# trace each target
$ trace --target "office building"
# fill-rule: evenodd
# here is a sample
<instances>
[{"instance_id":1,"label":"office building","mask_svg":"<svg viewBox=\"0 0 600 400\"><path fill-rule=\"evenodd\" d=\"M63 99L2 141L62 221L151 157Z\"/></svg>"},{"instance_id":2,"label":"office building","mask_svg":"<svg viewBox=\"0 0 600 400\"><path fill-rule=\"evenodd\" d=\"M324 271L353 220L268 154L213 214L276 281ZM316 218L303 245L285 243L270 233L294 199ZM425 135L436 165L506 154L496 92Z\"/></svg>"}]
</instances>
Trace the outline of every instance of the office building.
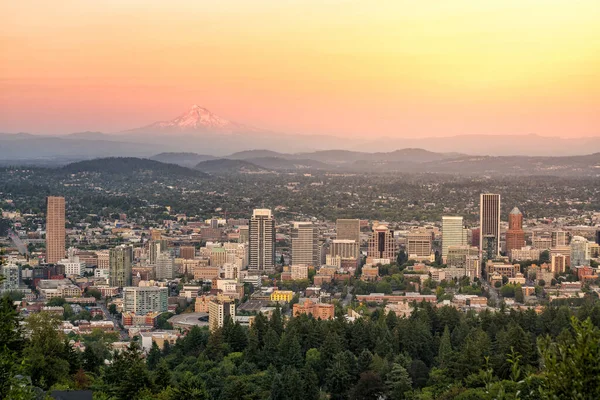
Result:
<instances>
[{"instance_id":1,"label":"office building","mask_svg":"<svg viewBox=\"0 0 600 400\"><path fill-rule=\"evenodd\" d=\"M589 264L588 251L588 244L587 240L583 237L579 236L574 236L571 241L570 246L571 251L570 258L572 268L580 266L584 266Z\"/></svg>"},{"instance_id":2,"label":"office building","mask_svg":"<svg viewBox=\"0 0 600 400\"><path fill-rule=\"evenodd\" d=\"M304 264L301 264L297 265L291 265L290 269L291 275L291 279L294 280L307 280L308 278L308 269L309 271L308 265Z\"/></svg>"},{"instance_id":3,"label":"office building","mask_svg":"<svg viewBox=\"0 0 600 400\"><path fill-rule=\"evenodd\" d=\"M532 233L532 247L533 247L540 250L541 251L549 250L553 247L552 244L552 240L551 236L547 233L542 234L538 234Z\"/></svg>"},{"instance_id":4,"label":"office building","mask_svg":"<svg viewBox=\"0 0 600 400\"><path fill-rule=\"evenodd\" d=\"M485 259L492 259L500 255L500 221L501 199L499 194L480 194L480 220L479 243L482 255Z\"/></svg>"},{"instance_id":5,"label":"office building","mask_svg":"<svg viewBox=\"0 0 600 400\"><path fill-rule=\"evenodd\" d=\"M161 240L162 238L162 231L157 229L152 229L150 230L151 236L151 240Z\"/></svg>"},{"instance_id":6,"label":"office building","mask_svg":"<svg viewBox=\"0 0 600 400\"><path fill-rule=\"evenodd\" d=\"M551 256L551 272L554 274L561 274L565 272L566 272L567 266L567 257L561 254L555 254Z\"/></svg>"},{"instance_id":7,"label":"office building","mask_svg":"<svg viewBox=\"0 0 600 400\"><path fill-rule=\"evenodd\" d=\"M195 258L195 252L196 250L194 246L181 246L179 249L179 257L183 259L190 260Z\"/></svg>"},{"instance_id":8,"label":"office building","mask_svg":"<svg viewBox=\"0 0 600 400\"><path fill-rule=\"evenodd\" d=\"M336 239L341 240L354 240L355 242L360 244L360 219L337 219L336 224Z\"/></svg>"},{"instance_id":9,"label":"office building","mask_svg":"<svg viewBox=\"0 0 600 400\"><path fill-rule=\"evenodd\" d=\"M407 240L406 249L407 254L410 259L417 259L415 260L425 259L430 257L432 252L432 242L433 238L431 232L423 231L409 232L406 239Z\"/></svg>"},{"instance_id":10,"label":"office building","mask_svg":"<svg viewBox=\"0 0 600 400\"><path fill-rule=\"evenodd\" d=\"M209 324L209 328L211 332L219 328L223 327L227 318L235 319L235 303L227 301L219 300L213 300L208 303Z\"/></svg>"},{"instance_id":11,"label":"office building","mask_svg":"<svg viewBox=\"0 0 600 400\"><path fill-rule=\"evenodd\" d=\"M551 241L552 239L551 245L554 249L554 247L563 246L568 246L569 244L569 233L565 231L554 231L552 232Z\"/></svg>"},{"instance_id":12,"label":"office building","mask_svg":"<svg viewBox=\"0 0 600 400\"><path fill-rule=\"evenodd\" d=\"M9 263L1 266L0 271L5 280L0 283L0 291L10 291L19 290L21 283L21 267L15 264Z\"/></svg>"},{"instance_id":13,"label":"office building","mask_svg":"<svg viewBox=\"0 0 600 400\"><path fill-rule=\"evenodd\" d=\"M131 286L132 278L132 270L133 248L134 247L122 245L109 250L109 281L111 286L122 287Z\"/></svg>"},{"instance_id":14,"label":"office building","mask_svg":"<svg viewBox=\"0 0 600 400\"><path fill-rule=\"evenodd\" d=\"M157 240L151 240L148 244L148 254L149 258L148 259L149 263L154 265L159 254L163 252L167 251L168 245L167 240L163 239Z\"/></svg>"},{"instance_id":15,"label":"office building","mask_svg":"<svg viewBox=\"0 0 600 400\"><path fill-rule=\"evenodd\" d=\"M155 275L157 280L170 280L174 278L174 259L169 252L162 252L156 257L155 270Z\"/></svg>"},{"instance_id":16,"label":"office building","mask_svg":"<svg viewBox=\"0 0 600 400\"><path fill-rule=\"evenodd\" d=\"M257 274L270 273L275 270L275 222L270 209L255 209L249 224L249 267L248 269L250 274Z\"/></svg>"},{"instance_id":17,"label":"office building","mask_svg":"<svg viewBox=\"0 0 600 400\"><path fill-rule=\"evenodd\" d=\"M511 252L516 249L522 249L525 245L525 234L522 228L523 219L523 215L517 207L515 206L509 214L508 219L509 225L508 229L506 233L506 253L512 257Z\"/></svg>"},{"instance_id":18,"label":"office building","mask_svg":"<svg viewBox=\"0 0 600 400\"><path fill-rule=\"evenodd\" d=\"M66 235L65 228L65 197L48 196L47 201L46 228L46 262L52 264L53 264L65 258L65 239Z\"/></svg>"},{"instance_id":19,"label":"office building","mask_svg":"<svg viewBox=\"0 0 600 400\"><path fill-rule=\"evenodd\" d=\"M448 267L459 267L463 268L466 267L467 258L470 257L479 255L479 251L476 247L472 246L449 246L448 250L448 254L446 258L446 263Z\"/></svg>"},{"instance_id":20,"label":"office building","mask_svg":"<svg viewBox=\"0 0 600 400\"><path fill-rule=\"evenodd\" d=\"M166 312L168 309L168 289L165 287L147 286L149 287L123 287L123 313L134 313L138 315L145 315L150 312Z\"/></svg>"},{"instance_id":21,"label":"office building","mask_svg":"<svg viewBox=\"0 0 600 400\"><path fill-rule=\"evenodd\" d=\"M467 244L467 233L464 227L463 217L459 216L442 216L442 256L443 260L446 260L448 253L448 248L451 246L463 246Z\"/></svg>"},{"instance_id":22,"label":"office building","mask_svg":"<svg viewBox=\"0 0 600 400\"><path fill-rule=\"evenodd\" d=\"M291 264L299 264L310 265L316 267L320 266L319 253L319 233L318 228L311 223L298 222L294 222L291 232L291 247L292 251L291 258Z\"/></svg>"},{"instance_id":23,"label":"office building","mask_svg":"<svg viewBox=\"0 0 600 400\"><path fill-rule=\"evenodd\" d=\"M368 243L367 257L373 259L384 259L394 261L397 253L396 244L393 230L390 230L386 225L375 223Z\"/></svg>"},{"instance_id":24,"label":"office building","mask_svg":"<svg viewBox=\"0 0 600 400\"><path fill-rule=\"evenodd\" d=\"M248 243L249 241L249 226L245 225L247 226L239 226L239 240L238 238L239 243Z\"/></svg>"},{"instance_id":25,"label":"office building","mask_svg":"<svg viewBox=\"0 0 600 400\"><path fill-rule=\"evenodd\" d=\"M338 256L343 259L359 259L359 243L354 240L346 239L336 239L331 242L329 251L329 255L333 257L337 257Z\"/></svg>"},{"instance_id":26,"label":"office building","mask_svg":"<svg viewBox=\"0 0 600 400\"><path fill-rule=\"evenodd\" d=\"M511 257L510 257L512 261L529 261L533 260L534 261L539 260L541 251L537 249L530 246L525 246L517 250L516 248L511 250Z\"/></svg>"},{"instance_id":27,"label":"office building","mask_svg":"<svg viewBox=\"0 0 600 400\"><path fill-rule=\"evenodd\" d=\"M85 264L81 262L79 256L70 255L70 257L65 259L59 260L57 264L64 266L65 274L67 276L79 276L83 275Z\"/></svg>"}]
</instances>

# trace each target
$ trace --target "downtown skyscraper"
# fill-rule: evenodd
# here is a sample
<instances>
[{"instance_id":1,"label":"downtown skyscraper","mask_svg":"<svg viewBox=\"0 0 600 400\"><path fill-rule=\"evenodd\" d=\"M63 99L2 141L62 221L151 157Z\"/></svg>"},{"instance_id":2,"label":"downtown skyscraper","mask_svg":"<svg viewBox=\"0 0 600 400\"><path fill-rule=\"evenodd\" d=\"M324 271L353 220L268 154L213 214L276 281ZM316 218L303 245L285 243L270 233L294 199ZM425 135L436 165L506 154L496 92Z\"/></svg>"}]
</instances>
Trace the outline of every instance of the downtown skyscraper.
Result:
<instances>
[{"instance_id":1,"label":"downtown skyscraper","mask_svg":"<svg viewBox=\"0 0 600 400\"><path fill-rule=\"evenodd\" d=\"M464 246L467 242L467 232L464 227L463 216L442 216L442 256L445 261L448 255L448 248L451 246Z\"/></svg>"},{"instance_id":2,"label":"downtown skyscraper","mask_svg":"<svg viewBox=\"0 0 600 400\"><path fill-rule=\"evenodd\" d=\"M525 234L522 227L523 225L523 216L520 210L515 206L509 214L508 219L509 225L508 229L506 233L506 252L510 257L512 250L521 249L525 244Z\"/></svg>"},{"instance_id":3,"label":"downtown skyscraper","mask_svg":"<svg viewBox=\"0 0 600 400\"><path fill-rule=\"evenodd\" d=\"M480 196L480 229L479 233L480 237L479 243L481 252L483 257L488 259L497 257L500 253L500 211L501 207L500 203L501 199L500 194L482 194Z\"/></svg>"},{"instance_id":4,"label":"downtown skyscraper","mask_svg":"<svg viewBox=\"0 0 600 400\"><path fill-rule=\"evenodd\" d=\"M254 275L273 272L275 268L275 222L271 210L267 209L255 209L249 223L249 265L248 269L249 273Z\"/></svg>"},{"instance_id":5,"label":"downtown skyscraper","mask_svg":"<svg viewBox=\"0 0 600 400\"><path fill-rule=\"evenodd\" d=\"M133 250L132 246L121 245L109 250L109 281L111 286L122 287L131 286L132 282L132 272Z\"/></svg>"},{"instance_id":6,"label":"downtown skyscraper","mask_svg":"<svg viewBox=\"0 0 600 400\"><path fill-rule=\"evenodd\" d=\"M65 258L65 239L66 235L65 228L65 197L48 196L47 201L46 228L46 262L54 264Z\"/></svg>"},{"instance_id":7,"label":"downtown skyscraper","mask_svg":"<svg viewBox=\"0 0 600 400\"><path fill-rule=\"evenodd\" d=\"M318 228L311 223L305 222L295 222L291 231L291 243L292 247L291 262L292 265L296 265L303 264L316 267L320 266L319 253L319 233Z\"/></svg>"}]
</instances>

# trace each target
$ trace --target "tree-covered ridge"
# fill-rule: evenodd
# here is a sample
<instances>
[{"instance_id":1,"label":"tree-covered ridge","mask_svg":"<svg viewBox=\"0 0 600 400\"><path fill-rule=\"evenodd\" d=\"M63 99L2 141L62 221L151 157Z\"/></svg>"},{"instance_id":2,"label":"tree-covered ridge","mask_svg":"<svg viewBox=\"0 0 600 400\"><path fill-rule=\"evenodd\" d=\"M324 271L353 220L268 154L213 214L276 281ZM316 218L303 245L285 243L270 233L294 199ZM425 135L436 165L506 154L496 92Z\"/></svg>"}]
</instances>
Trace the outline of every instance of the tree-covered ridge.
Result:
<instances>
[{"instance_id":1,"label":"tree-covered ridge","mask_svg":"<svg viewBox=\"0 0 600 400\"><path fill-rule=\"evenodd\" d=\"M174 345L160 349L155 344L145 357L134 342L124 351L111 353L102 334L96 333L93 339L87 339L85 352L74 351L65 336L54 332L59 321L44 313L30 316L21 329L13 304L5 296L0 303L0 397L30 399L38 390L92 389L96 399L392 399L558 399L569 398L600 399L600 382L597 378L600 371L600 303L590 297L575 313L567 307L547 308L538 314L534 311L462 312L451 307L434 307L428 304L419 305L409 317L403 319L379 309L352 322L347 321L339 309L335 320L323 321L304 316L285 320L277 309L269 319L259 314L249 329L228 321L224 327L212 333L196 327Z\"/></svg>"},{"instance_id":2,"label":"tree-covered ridge","mask_svg":"<svg viewBox=\"0 0 600 400\"><path fill-rule=\"evenodd\" d=\"M148 159L131 157L109 157L82 161L69 164L61 168L61 170L70 173L75 173L90 172L116 174L147 173L152 173L164 176L199 177L206 177L204 173L174 164L165 163L158 161Z\"/></svg>"}]
</instances>

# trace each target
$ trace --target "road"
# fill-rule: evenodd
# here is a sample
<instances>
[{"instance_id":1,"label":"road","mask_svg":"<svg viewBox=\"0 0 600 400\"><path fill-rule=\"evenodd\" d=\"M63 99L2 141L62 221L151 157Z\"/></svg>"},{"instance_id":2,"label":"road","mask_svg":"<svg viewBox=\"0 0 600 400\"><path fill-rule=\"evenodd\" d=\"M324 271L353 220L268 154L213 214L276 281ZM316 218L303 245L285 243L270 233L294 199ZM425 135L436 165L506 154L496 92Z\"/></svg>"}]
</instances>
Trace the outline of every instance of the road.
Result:
<instances>
[{"instance_id":1,"label":"road","mask_svg":"<svg viewBox=\"0 0 600 400\"><path fill-rule=\"evenodd\" d=\"M17 248L20 254L27 255L28 253L27 247L15 232L9 229L8 234L9 238L10 238Z\"/></svg>"},{"instance_id":2,"label":"road","mask_svg":"<svg viewBox=\"0 0 600 400\"><path fill-rule=\"evenodd\" d=\"M104 318L107 320L111 321L115 324L115 328L119 331L120 337L122 341L128 341L129 337L127 331L128 330L122 329L120 327L120 321L116 318L111 315L106 307L105 303L99 301L98 304L102 310L104 314Z\"/></svg>"},{"instance_id":3,"label":"road","mask_svg":"<svg viewBox=\"0 0 600 400\"><path fill-rule=\"evenodd\" d=\"M342 305L345 307L349 305L352 300L353 294L352 296L353 286L348 286L347 290L348 289L346 297L342 300Z\"/></svg>"},{"instance_id":4,"label":"road","mask_svg":"<svg viewBox=\"0 0 600 400\"><path fill-rule=\"evenodd\" d=\"M490 293L490 297L495 303L497 306L499 303L500 297L499 297L497 289L493 288L485 279L482 279L481 282L485 290L486 290Z\"/></svg>"}]
</instances>

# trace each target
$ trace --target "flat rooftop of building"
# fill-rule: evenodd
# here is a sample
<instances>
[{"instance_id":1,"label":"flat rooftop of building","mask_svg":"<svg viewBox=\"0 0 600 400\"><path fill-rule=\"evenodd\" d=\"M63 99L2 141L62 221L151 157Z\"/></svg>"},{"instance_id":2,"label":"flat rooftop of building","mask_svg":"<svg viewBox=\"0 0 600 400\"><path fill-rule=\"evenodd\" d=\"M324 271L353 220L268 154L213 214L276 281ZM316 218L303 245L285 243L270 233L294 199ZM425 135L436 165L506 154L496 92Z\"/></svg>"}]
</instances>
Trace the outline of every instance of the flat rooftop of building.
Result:
<instances>
[{"instance_id":1,"label":"flat rooftop of building","mask_svg":"<svg viewBox=\"0 0 600 400\"><path fill-rule=\"evenodd\" d=\"M167 321L174 325L182 327L204 326L208 326L208 313L204 313L200 312L198 313L185 313L173 316Z\"/></svg>"}]
</instances>

